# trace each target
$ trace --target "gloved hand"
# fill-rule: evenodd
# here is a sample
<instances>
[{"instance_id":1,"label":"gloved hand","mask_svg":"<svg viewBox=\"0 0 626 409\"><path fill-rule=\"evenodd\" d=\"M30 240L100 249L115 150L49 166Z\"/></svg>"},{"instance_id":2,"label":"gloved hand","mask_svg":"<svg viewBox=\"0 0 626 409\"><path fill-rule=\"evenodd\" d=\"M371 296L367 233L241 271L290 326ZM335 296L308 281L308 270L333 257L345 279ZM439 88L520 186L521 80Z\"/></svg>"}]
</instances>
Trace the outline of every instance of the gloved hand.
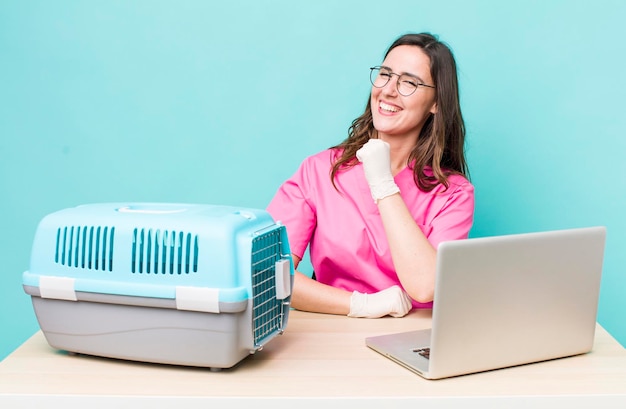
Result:
<instances>
[{"instance_id":1,"label":"gloved hand","mask_svg":"<svg viewBox=\"0 0 626 409\"><path fill-rule=\"evenodd\" d=\"M368 318L378 318L387 315L394 317L404 317L412 308L412 304L411 299L399 286L395 285L379 292L371 294L366 294L354 291L351 298L349 317Z\"/></svg>"},{"instance_id":2,"label":"gloved hand","mask_svg":"<svg viewBox=\"0 0 626 409\"><path fill-rule=\"evenodd\" d=\"M399 192L400 190L395 182L391 172L390 155L390 147L388 143L380 139L371 139L361 147L356 153L357 158L363 165L366 179L369 185L372 196L375 202L383 198Z\"/></svg>"}]
</instances>

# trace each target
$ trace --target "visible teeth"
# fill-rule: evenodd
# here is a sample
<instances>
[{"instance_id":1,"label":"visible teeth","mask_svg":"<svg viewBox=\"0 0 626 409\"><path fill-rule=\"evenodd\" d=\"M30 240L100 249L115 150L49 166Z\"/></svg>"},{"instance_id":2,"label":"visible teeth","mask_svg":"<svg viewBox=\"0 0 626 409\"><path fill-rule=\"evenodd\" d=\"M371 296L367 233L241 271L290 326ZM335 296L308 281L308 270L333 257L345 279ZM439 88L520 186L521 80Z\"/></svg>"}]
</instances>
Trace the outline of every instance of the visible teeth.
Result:
<instances>
[{"instance_id":1,"label":"visible teeth","mask_svg":"<svg viewBox=\"0 0 626 409\"><path fill-rule=\"evenodd\" d=\"M385 103L381 102L380 104L380 108L383 110L391 112L398 112L399 110L399 109L395 107Z\"/></svg>"}]
</instances>

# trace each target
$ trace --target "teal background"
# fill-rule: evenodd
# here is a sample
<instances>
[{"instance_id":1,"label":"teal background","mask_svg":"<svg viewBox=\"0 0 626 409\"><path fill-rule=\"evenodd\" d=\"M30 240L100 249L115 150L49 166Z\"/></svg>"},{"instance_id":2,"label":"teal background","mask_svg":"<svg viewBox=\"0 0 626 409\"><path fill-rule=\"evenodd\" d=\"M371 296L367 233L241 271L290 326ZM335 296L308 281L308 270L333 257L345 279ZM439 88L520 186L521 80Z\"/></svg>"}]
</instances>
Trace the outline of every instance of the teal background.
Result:
<instances>
[{"instance_id":1,"label":"teal background","mask_svg":"<svg viewBox=\"0 0 626 409\"><path fill-rule=\"evenodd\" d=\"M477 200L473 237L596 225L607 225L608 233L598 322L625 345L626 286L625 155L626 33L626 2L602 0L416 1L329 0L133 1L0 1L0 187L0 360L39 329L29 299L21 288L21 275L29 266L30 248L38 221L48 213L78 204L115 201L166 201L220 204L264 208L281 182L291 174L304 157L343 140L351 121L361 113L369 93L368 67L379 63L388 44L406 31L432 31L452 46L458 60L463 111L468 131L468 157Z\"/></svg>"}]
</instances>

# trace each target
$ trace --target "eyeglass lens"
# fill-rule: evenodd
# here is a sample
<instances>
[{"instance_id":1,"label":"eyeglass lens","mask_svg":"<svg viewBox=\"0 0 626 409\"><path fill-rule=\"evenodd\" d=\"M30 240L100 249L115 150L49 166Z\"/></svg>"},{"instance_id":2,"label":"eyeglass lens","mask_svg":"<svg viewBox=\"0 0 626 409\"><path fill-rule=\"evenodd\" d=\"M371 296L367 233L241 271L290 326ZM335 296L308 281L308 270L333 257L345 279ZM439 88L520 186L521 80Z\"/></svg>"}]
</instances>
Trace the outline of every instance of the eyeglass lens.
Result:
<instances>
[{"instance_id":1,"label":"eyeglass lens","mask_svg":"<svg viewBox=\"0 0 626 409\"><path fill-rule=\"evenodd\" d=\"M372 67L370 74L370 80L373 86L380 88L384 87L391 79L393 75L399 76L396 84L398 92L403 95L406 96L413 94L418 87L419 83L415 77L405 74L396 74L384 67Z\"/></svg>"}]
</instances>

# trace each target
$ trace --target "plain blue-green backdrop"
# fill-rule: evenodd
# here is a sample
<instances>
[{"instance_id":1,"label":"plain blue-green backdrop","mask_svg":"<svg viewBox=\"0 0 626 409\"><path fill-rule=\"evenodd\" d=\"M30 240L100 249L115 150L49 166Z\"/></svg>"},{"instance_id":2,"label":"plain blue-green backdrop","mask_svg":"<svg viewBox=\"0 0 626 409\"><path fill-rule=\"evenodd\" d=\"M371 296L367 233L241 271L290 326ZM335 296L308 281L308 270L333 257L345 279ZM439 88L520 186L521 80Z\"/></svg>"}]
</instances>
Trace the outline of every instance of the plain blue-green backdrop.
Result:
<instances>
[{"instance_id":1,"label":"plain blue-green backdrop","mask_svg":"<svg viewBox=\"0 0 626 409\"><path fill-rule=\"evenodd\" d=\"M368 68L380 62L385 49L396 36L409 31L431 31L452 46L458 62L462 104L468 132L467 152L477 200L473 237L597 225L607 226L608 232L598 321L621 343L626 344L626 275L626 223L623 214L626 202L626 121L624 97L626 93L626 2L616 0L438 1L316 0L146 1L63 1L1 0L0 9L0 360L39 329L29 300L21 286L21 273L29 267L30 248L37 224L48 213L78 204L117 201L191 202L264 208L281 182L291 174L304 157L345 139L350 122L363 111L369 91Z\"/></svg>"}]
</instances>

